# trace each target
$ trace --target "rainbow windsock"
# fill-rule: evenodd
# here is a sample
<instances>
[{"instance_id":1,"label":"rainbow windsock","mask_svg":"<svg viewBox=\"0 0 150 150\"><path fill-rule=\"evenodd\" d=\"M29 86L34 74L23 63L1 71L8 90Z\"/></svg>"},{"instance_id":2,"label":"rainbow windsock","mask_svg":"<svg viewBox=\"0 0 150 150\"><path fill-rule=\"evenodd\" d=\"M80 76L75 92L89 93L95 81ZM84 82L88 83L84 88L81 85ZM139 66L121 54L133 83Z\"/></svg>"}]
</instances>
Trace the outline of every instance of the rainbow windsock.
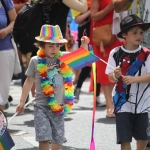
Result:
<instances>
[{"instance_id":1,"label":"rainbow windsock","mask_svg":"<svg viewBox=\"0 0 150 150\"><path fill-rule=\"evenodd\" d=\"M10 150L15 144L12 139L8 131L8 129L6 129L5 132L1 138L0 136L0 150Z\"/></svg>"},{"instance_id":2,"label":"rainbow windsock","mask_svg":"<svg viewBox=\"0 0 150 150\"><path fill-rule=\"evenodd\" d=\"M70 54L66 54L58 58L61 61L71 67L76 70L78 70L90 64L92 64L92 63L100 60L100 58L93 54L93 52L91 50L89 51L85 49L82 47L80 47L80 48L74 51L69 53Z\"/></svg>"}]
</instances>

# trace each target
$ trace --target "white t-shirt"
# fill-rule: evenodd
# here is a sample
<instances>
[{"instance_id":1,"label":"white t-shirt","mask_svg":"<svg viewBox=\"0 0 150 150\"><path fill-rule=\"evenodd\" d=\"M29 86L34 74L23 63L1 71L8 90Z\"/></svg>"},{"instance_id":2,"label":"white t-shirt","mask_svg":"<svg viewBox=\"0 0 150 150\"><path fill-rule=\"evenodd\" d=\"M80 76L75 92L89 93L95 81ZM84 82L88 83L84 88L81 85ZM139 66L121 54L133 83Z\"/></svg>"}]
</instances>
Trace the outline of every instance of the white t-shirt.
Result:
<instances>
[{"instance_id":1,"label":"white t-shirt","mask_svg":"<svg viewBox=\"0 0 150 150\"><path fill-rule=\"evenodd\" d=\"M125 112L138 113L142 113L149 112L150 110L149 106L150 102L150 83L134 83L125 87L122 81L122 77L120 77L114 88L112 93L113 97L114 105L115 109L114 110L115 113ZM113 67L120 66L123 75L140 76L150 73L150 50L143 50L141 46L134 50L128 50L121 46L122 47L117 47L111 51L109 56L108 63L109 64ZM141 66L136 69L135 65L133 68L133 63L134 65L136 60L144 60ZM108 74L114 72L114 70L108 65L107 65L105 73Z\"/></svg>"}]
</instances>

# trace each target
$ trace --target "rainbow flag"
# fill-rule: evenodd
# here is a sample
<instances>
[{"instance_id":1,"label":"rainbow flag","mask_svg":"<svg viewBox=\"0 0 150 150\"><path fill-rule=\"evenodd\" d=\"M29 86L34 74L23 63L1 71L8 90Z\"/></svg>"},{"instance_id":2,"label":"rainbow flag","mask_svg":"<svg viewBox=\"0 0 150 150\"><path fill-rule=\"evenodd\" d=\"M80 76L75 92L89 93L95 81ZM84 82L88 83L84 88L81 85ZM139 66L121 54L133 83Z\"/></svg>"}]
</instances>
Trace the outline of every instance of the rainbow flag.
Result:
<instances>
[{"instance_id":1,"label":"rainbow flag","mask_svg":"<svg viewBox=\"0 0 150 150\"><path fill-rule=\"evenodd\" d=\"M59 60L71 67L76 70L78 70L90 64L92 64L92 63L100 60L100 58L93 54L92 48L90 45L90 51L87 50L82 47L81 47L78 49L74 51L69 53L70 54L66 54L60 57L59 56Z\"/></svg>"},{"instance_id":2,"label":"rainbow flag","mask_svg":"<svg viewBox=\"0 0 150 150\"><path fill-rule=\"evenodd\" d=\"M4 134L1 138L0 136L0 150L10 150L15 144L10 135L7 128L6 129Z\"/></svg>"}]
</instances>

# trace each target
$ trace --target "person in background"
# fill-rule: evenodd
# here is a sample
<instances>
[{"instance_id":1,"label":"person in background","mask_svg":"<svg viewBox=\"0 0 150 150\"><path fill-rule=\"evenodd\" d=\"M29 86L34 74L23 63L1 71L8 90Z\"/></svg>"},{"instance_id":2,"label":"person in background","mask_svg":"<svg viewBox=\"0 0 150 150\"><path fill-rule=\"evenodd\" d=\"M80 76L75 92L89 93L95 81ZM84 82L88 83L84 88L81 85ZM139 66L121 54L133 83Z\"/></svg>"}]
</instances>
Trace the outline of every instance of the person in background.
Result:
<instances>
[{"instance_id":1,"label":"person in background","mask_svg":"<svg viewBox=\"0 0 150 150\"><path fill-rule=\"evenodd\" d=\"M25 72L27 68L26 67L26 63L25 64L24 66L24 62L26 62L27 62L28 58L30 60L28 57L20 52L19 47L18 49L18 53L21 65L22 70L21 75L21 85L23 86L24 83L26 79ZM26 2L29 2L29 0L13 0L16 12L18 15L18 13L23 6L24 6ZM34 97L35 93L35 88L33 83L33 86L31 90L32 97ZM26 102L30 101L29 100L29 97L28 95Z\"/></svg>"},{"instance_id":2,"label":"person in background","mask_svg":"<svg viewBox=\"0 0 150 150\"><path fill-rule=\"evenodd\" d=\"M111 0L92 0L91 3L91 16L92 22L91 29L105 25L112 25L113 19L113 12L114 14L113 4ZM101 61L97 61L99 62L96 62L97 74L97 82L101 84L104 94L106 102L106 117L110 118L115 117L113 113L113 109L112 94L112 90L114 86L114 83L110 82L108 78L108 75L105 74L106 64ZM122 44L121 43L116 36L114 36L113 43L107 46L104 46L103 50L100 46L95 45L93 41L92 42L93 47L95 55L107 62L108 61L108 57L110 52L113 48L118 46ZM93 25L94 23L94 27ZM92 32L91 34L93 34ZM101 36L103 36L102 34Z\"/></svg>"},{"instance_id":3,"label":"person in background","mask_svg":"<svg viewBox=\"0 0 150 150\"><path fill-rule=\"evenodd\" d=\"M18 14L19 10L24 6L27 1L28 3L28 0L13 0L15 9L17 14Z\"/></svg>"},{"instance_id":4,"label":"person in background","mask_svg":"<svg viewBox=\"0 0 150 150\"><path fill-rule=\"evenodd\" d=\"M59 61L58 57L62 56L62 52L60 51L60 47L68 41L63 38L61 31L58 25L54 26L48 25L43 25L41 29L40 36L35 37L37 41L37 45L39 48L37 55L31 58L30 63L26 72L27 78L25 82L23 87L21 96L20 101L16 109L16 112L21 113L24 109L25 101L34 81L35 81L36 85L36 93L34 101L34 121L35 127L36 139L39 143L39 150L49 150L49 142L51 142L52 146L51 150L60 150L61 146L66 140L64 133L65 132L64 127L64 115L69 113L73 104L74 98L74 91L72 79L73 73L71 68L67 65ZM88 47L89 39L86 37L82 37L82 46L87 49ZM45 32L49 30L51 32ZM64 95L65 92L65 97Z\"/></svg>"},{"instance_id":5,"label":"person in background","mask_svg":"<svg viewBox=\"0 0 150 150\"><path fill-rule=\"evenodd\" d=\"M150 23L144 23L142 19L141 19L136 15L129 15L122 19L120 24L121 30L117 35L118 37L126 40L126 43L124 45L114 48L110 53L109 57L108 62L112 67L107 65L106 69L106 73L107 73L111 82L115 82L116 84L113 91L114 111L116 118L116 126L117 140L117 144L121 144L121 150L131 150L132 136L136 140L137 150L144 150L146 146L147 142L150 138L148 133L149 123L148 114L150 110L150 103L149 105L150 97L150 87L149 89L150 81L150 66L149 68L150 60L150 50L144 47L140 46L142 40L144 36L144 32L150 28Z\"/></svg>"},{"instance_id":6,"label":"person in background","mask_svg":"<svg viewBox=\"0 0 150 150\"><path fill-rule=\"evenodd\" d=\"M5 6L6 6L7 12L6 12L4 7L1 1L0 2L0 65L1 63L0 68L0 93L3 100L2 104L1 102L0 104L0 108L3 112L4 111L6 103L8 106L8 101L10 85L12 78L15 64L12 62L15 62L15 54L11 41L11 34L16 17L16 14L13 2L12 0L4 0ZM9 20L7 20L7 15L8 13ZM8 23L9 21L9 25Z\"/></svg>"},{"instance_id":7,"label":"person in background","mask_svg":"<svg viewBox=\"0 0 150 150\"><path fill-rule=\"evenodd\" d=\"M129 15L134 14L138 15L139 18L140 16L140 10L141 12L140 7L140 1L143 1L141 0L113 0L113 3L115 11L118 13L128 10L128 13Z\"/></svg>"},{"instance_id":8,"label":"person in background","mask_svg":"<svg viewBox=\"0 0 150 150\"><path fill-rule=\"evenodd\" d=\"M67 18L66 32L66 36L65 36L67 40L68 41L64 47L66 49L63 51L73 51L74 44L75 42L74 43L74 38L71 34L70 25L72 21L73 18L72 17L71 8L68 13Z\"/></svg>"},{"instance_id":9,"label":"person in background","mask_svg":"<svg viewBox=\"0 0 150 150\"><path fill-rule=\"evenodd\" d=\"M87 1L88 5L88 11L84 13L81 13L75 17L75 21L78 25L78 47L82 46L81 45L81 39L84 34L89 37L90 37L90 30L91 18L90 13L91 15L90 8L90 4L91 6L90 0ZM74 91L75 98L74 102L77 103L78 103L81 90L83 83L88 76L89 78L91 71L91 66L87 66L83 68L82 68L78 78L75 80L77 80L75 86L75 93ZM100 87L101 87L99 83L97 83L97 89L96 94L97 98L96 103L97 108L99 106L106 106L106 103L102 103L100 100Z\"/></svg>"}]
</instances>

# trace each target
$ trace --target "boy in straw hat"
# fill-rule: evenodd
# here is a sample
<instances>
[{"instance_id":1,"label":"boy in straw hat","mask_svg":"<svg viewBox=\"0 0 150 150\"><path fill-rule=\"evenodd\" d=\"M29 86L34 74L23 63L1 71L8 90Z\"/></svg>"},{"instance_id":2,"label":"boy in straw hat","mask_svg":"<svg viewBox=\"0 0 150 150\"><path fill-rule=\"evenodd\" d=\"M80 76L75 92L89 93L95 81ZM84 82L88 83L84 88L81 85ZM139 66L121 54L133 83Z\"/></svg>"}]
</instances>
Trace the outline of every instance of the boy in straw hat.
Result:
<instances>
[{"instance_id":1,"label":"boy in straw hat","mask_svg":"<svg viewBox=\"0 0 150 150\"><path fill-rule=\"evenodd\" d=\"M139 18L135 15L130 15L121 20L120 24L121 30L117 35L118 37L126 40L125 44L112 50L109 57L108 62L112 67L107 65L106 72L108 75L111 82L116 82L116 86L114 88L113 93L114 111L116 118L117 143L121 145L121 150L131 150L130 142L132 142L132 137L134 137L137 142L137 150L144 150L149 139L148 124L149 124L148 117L148 113L150 110L149 102L150 98L150 87L149 89L150 81L150 66L149 68L150 60L150 50L141 46L140 45L142 41L144 33L150 26L150 23L144 23L142 19ZM114 71L112 68L115 68Z\"/></svg>"},{"instance_id":2,"label":"boy in straw hat","mask_svg":"<svg viewBox=\"0 0 150 150\"><path fill-rule=\"evenodd\" d=\"M34 38L38 41L37 45L39 49L36 56L32 57L30 63L26 72L27 78L24 84L20 101L15 111L19 113L23 112L24 108L25 101L35 79L36 92L34 102L34 119L36 136L36 140L39 141L39 150L49 150L49 142L53 143L52 144L52 150L60 150L61 146L66 140L64 136L64 115L70 112L73 104L74 98L74 89L72 81L72 76L73 74L71 68L64 63L60 62L58 58L62 55L60 48L63 44L68 41L62 37L62 34L58 25L54 26L48 25L43 25L41 29L40 36ZM87 49L88 47L89 40L86 36L82 41L82 46Z\"/></svg>"}]
</instances>

